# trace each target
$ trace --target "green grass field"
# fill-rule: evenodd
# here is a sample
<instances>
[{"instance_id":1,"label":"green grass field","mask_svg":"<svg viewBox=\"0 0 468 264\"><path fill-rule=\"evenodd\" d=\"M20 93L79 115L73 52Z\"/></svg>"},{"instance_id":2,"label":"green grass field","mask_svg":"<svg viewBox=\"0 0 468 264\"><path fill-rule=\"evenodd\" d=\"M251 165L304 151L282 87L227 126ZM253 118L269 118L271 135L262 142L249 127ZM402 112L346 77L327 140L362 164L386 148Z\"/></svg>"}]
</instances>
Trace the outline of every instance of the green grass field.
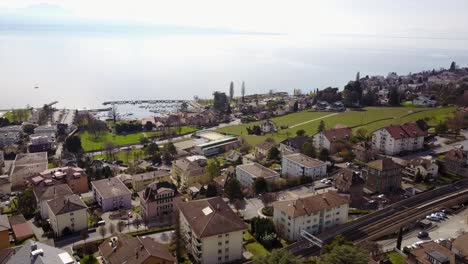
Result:
<instances>
[{"instance_id":1,"label":"green grass field","mask_svg":"<svg viewBox=\"0 0 468 264\"><path fill-rule=\"evenodd\" d=\"M254 259L256 257L263 256L267 255L269 253L261 244L257 242L253 242L245 245L245 249L250 252L254 255Z\"/></svg>"},{"instance_id":2,"label":"green grass field","mask_svg":"<svg viewBox=\"0 0 468 264\"><path fill-rule=\"evenodd\" d=\"M135 160L140 159L145 157L145 153L143 149L139 148L141 149L132 149L128 151L119 151L115 153L116 159L119 160L123 161L124 165L127 165ZM98 154L93 156L94 159L109 159L109 157L105 154Z\"/></svg>"},{"instance_id":3,"label":"green grass field","mask_svg":"<svg viewBox=\"0 0 468 264\"><path fill-rule=\"evenodd\" d=\"M2 117L7 118L10 122L17 121L21 121L19 120L18 119L18 109L14 109L16 110L9 111L5 113L4 113ZM24 113L25 115L23 119L23 121L28 120L28 119L31 114L31 110L27 109L24 109ZM13 111L16 111L17 120L14 120L13 115L14 117Z\"/></svg>"},{"instance_id":4,"label":"green grass field","mask_svg":"<svg viewBox=\"0 0 468 264\"><path fill-rule=\"evenodd\" d=\"M280 129L278 133L263 136L247 135L247 128L261 122L254 122L247 124L226 127L216 130L219 132L236 135L241 135L249 144L254 145L263 141L268 137L273 138L276 142L280 142L289 136L294 136L297 130L304 129L308 135L312 135L316 133L320 120L314 120L320 118L324 121L327 129L333 128L338 124L354 127L354 130L361 128L365 128L370 133L382 127L394 124L398 124L419 119L428 119L430 125L434 125L446 118L457 109L455 107L441 108L432 108L390 107L368 107L361 111L349 111L335 114L328 112L318 112L306 111L273 118L271 119L279 126L286 125L290 127L286 129ZM385 118L391 119L368 124L368 123ZM300 123L307 122L303 124Z\"/></svg>"}]
</instances>

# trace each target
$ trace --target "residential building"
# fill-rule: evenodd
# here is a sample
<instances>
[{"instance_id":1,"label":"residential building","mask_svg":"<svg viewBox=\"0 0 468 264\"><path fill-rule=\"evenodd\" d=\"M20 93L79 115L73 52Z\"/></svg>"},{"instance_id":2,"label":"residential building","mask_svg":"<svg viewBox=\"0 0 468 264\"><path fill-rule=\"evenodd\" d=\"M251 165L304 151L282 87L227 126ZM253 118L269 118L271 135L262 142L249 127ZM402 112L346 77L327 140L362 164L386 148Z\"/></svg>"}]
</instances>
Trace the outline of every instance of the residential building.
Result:
<instances>
[{"instance_id":1,"label":"residential building","mask_svg":"<svg viewBox=\"0 0 468 264\"><path fill-rule=\"evenodd\" d=\"M194 152L200 155L211 156L226 152L233 149L237 148L239 144L237 137L233 136L225 135L218 133L210 131L204 131L196 133L194 136L196 143L194 147Z\"/></svg>"},{"instance_id":2,"label":"residential building","mask_svg":"<svg viewBox=\"0 0 468 264\"><path fill-rule=\"evenodd\" d=\"M285 154L298 153L299 153L304 143L308 141L312 143L312 138L310 138L306 136L295 136L297 137L287 139L282 141L280 144L280 150L283 155Z\"/></svg>"},{"instance_id":3,"label":"residential building","mask_svg":"<svg viewBox=\"0 0 468 264\"><path fill-rule=\"evenodd\" d=\"M149 237L140 236L134 237L130 235L121 233L117 233L104 241L99 247L99 253L102 258L102 264L119 264L123 263L142 264L148 264L152 263L159 264L176 264L176 260L164 245L158 243Z\"/></svg>"},{"instance_id":4,"label":"residential building","mask_svg":"<svg viewBox=\"0 0 468 264\"><path fill-rule=\"evenodd\" d=\"M412 178L416 178L416 175L420 175L422 181L423 179L436 178L438 175L438 166L434 161L429 158L416 158L407 162L405 167L402 172L403 172L403 174L408 176Z\"/></svg>"},{"instance_id":5,"label":"residential building","mask_svg":"<svg viewBox=\"0 0 468 264\"><path fill-rule=\"evenodd\" d=\"M181 236L187 250L194 258L197 263L205 264L218 263L227 263L242 259L243 245L243 236L248 227L245 224L222 199L220 196L211 198L186 202L178 203Z\"/></svg>"},{"instance_id":6,"label":"residential building","mask_svg":"<svg viewBox=\"0 0 468 264\"><path fill-rule=\"evenodd\" d=\"M66 166L68 167L63 167L48 169L42 172L38 176L30 178L29 182L32 182L34 186L42 185L59 184L67 184L70 188L74 194L80 194L85 193L89 191L88 177L84 169L78 167ZM49 180L47 184L44 181L48 179L53 181L50 182Z\"/></svg>"},{"instance_id":7,"label":"residential building","mask_svg":"<svg viewBox=\"0 0 468 264\"><path fill-rule=\"evenodd\" d=\"M257 160L261 160L267 157L269 152L275 145L276 144L272 141L265 141L255 145L254 149L255 157Z\"/></svg>"},{"instance_id":8,"label":"residential building","mask_svg":"<svg viewBox=\"0 0 468 264\"><path fill-rule=\"evenodd\" d=\"M454 174L462 176L468 176L468 151L458 148L454 148L447 152L445 156L444 165L445 171Z\"/></svg>"},{"instance_id":9,"label":"residential building","mask_svg":"<svg viewBox=\"0 0 468 264\"><path fill-rule=\"evenodd\" d=\"M352 136L352 132L351 128L347 127L339 127L341 128L336 128L322 131L318 133L313 136L313 140L315 148L319 149L324 148L329 150L330 154L334 154L342 149L344 145L343 142L348 141Z\"/></svg>"},{"instance_id":10,"label":"residential building","mask_svg":"<svg viewBox=\"0 0 468 264\"><path fill-rule=\"evenodd\" d=\"M240 182L243 187L251 188L256 179L261 177L265 179L270 184L274 182L275 180L280 178L279 173L263 166L263 165L254 162L254 163L245 164L236 166L236 179Z\"/></svg>"},{"instance_id":11,"label":"residential building","mask_svg":"<svg viewBox=\"0 0 468 264\"><path fill-rule=\"evenodd\" d=\"M416 249L412 249L407 255L406 263L411 264L456 264L455 258L455 254L453 253L447 248L433 241L428 241L430 242L425 242L420 244Z\"/></svg>"},{"instance_id":12,"label":"residential building","mask_svg":"<svg viewBox=\"0 0 468 264\"><path fill-rule=\"evenodd\" d=\"M271 120L265 120L260 124L260 128L263 134L264 133L273 133L277 132L277 127L275 123Z\"/></svg>"},{"instance_id":13,"label":"residential building","mask_svg":"<svg viewBox=\"0 0 468 264\"><path fill-rule=\"evenodd\" d=\"M10 126L0 127L0 134L9 133L20 133L22 136L23 132L23 129L21 125L14 125Z\"/></svg>"},{"instance_id":14,"label":"residential building","mask_svg":"<svg viewBox=\"0 0 468 264\"><path fill-rule=\"evenodd\" d=\"M48 161L47 152L40 152L36 153L17 154L15 160L12 166L10 177L10 181L12 185L11 188L14 190L20 189L25 187L27 183L27 178L39 175L40 172L42 172L48 168Z\"/></svg>"},{"instance_id":15,"label":"residential building","mask_svg":"<svg viewBox=\"0 0 468 264\"><path fill-rule=\"evenodd\" d=\"M303 230L313 235L326 231L328 229L347 222L348 218L349 203L346 198L334 192L328 192L323 194L311 195L292 200L286 200L274 202L273 205L274 210L273 219L278 234L289 241L297 241L301 236L301 231Z\"/></svg>"},{"instance_id":16,"label":"residential building","mask_svg":"<svg viewBox=\"0 0 468 264\"><path fill-rule=\"evenodd\" d=\"M133 176L129 174L119 174L114 177L116 177L120 179L125 185L126 186L128 186L126 187L130 189L134 188L132 186Z\"/></svg>"},{"instance_id":17,"label":"residential building","mask_svg":"<svg viewBox=\"0 0 468 264\"><path fill-rule=\"evenodd\" d=\"M65 196L73 194L73 192L70 187L66 184L60 184L54 185L52 180L48 179L44 180L43 184L33 187L33 192L36 199L36 203L39 208L40 214L43 219L49 219L47 202L56 198Z\"/></svg>"},{"instance_id":18,"label":"residential building","mask_svg":"<svg viewBox=\"0 0 468 264\"><path fill-rule=\"evenodd\" d=\"M382 128L374 132L372 138L372 144L373 148L381 152L386 155L396 155L402 152L406 152L420 150L423 148L424 140L425 136L427 136L427 130L422 130L416 121L415 122L398 125L393 125Z\"/></svg>"},{"instance_id":19,"label":"residential building","mask_svg":"<svg viewBox=\"0 0 468 264\"><path fill-rule=\"evenodd\" d=\"M0 150L0 169L1 169L5 166L4 157L4 152Z\"/></svg>"},{"instance_id":20,"label":"residential building","mask_svg":"<svg viewBox=\"0 0 468 264\"><path fill-rule=\"evenodd\" d=\"M335 175L334 187L337 189L339 194L345 195L349 197L350 206L354 208L358 208L363 205L364 198L364 190L365 180L361 176L359 172L355 171L346 168L342 168Z\"/></svg>"},{"instance_id":21,"label":"residential building","mask_svg":"<svg viewBox=\"0 0 468 264\"><path fill-rule=\"evenodd\" d=\"M129 209L132 207L131 202L131 193L130 191L121 180L116 177L105 179L91 182L93 194L95 199L100 206L103 212L111 211L121 209Z\"/></svg>"},{"instance_id":22,"label":"residential building","mask_svg":"<svg viewBox=\"0 0 468 264\"><path fill-rule=\"evenodd\" d=\"M468 233L465 233L460 235L452 241L451 246L451 251L455 254L456 258L462 260L462 263L468 263L468 246L467 248L468 242Z\"/></svg>"},{"instance_id":23,"label":"residential building","mask_svg":"<svg viewBox=\"0 0 468 264\"><path fill-rule=\"evenodd\" d=\"M10 247L10 242L9 233L11 229L11 226L9 222L8 217L8 216L3 214L1 215L0 216L0 249L4 249Z\"/></svg>"},{"instance_id":24,"label":"residential building","mask_svg":"<svg viewBox=\"0 0 468 264\"><path fill-rule=\"evenodd\" d=\"M214 182L217 190L217 194L218 192L219 194L224 192L224 189L229 178L227 174L228 173L223 173L223 174L217 177L213 178L213 182Z\"/></svg>"},{"instance_id":25,"label":"residential building","mask_svg":"<svg viewBox=\"0 0 468 264\"><path fill-rule=\"evenodd\" d=\"M229 150L225 155L225 159L230 162L235 163L240 162L238 161L242 159L242 154L239 152L235 150Z\"/></svg>"},{"instance_id":26,"label":"residential building","mask_svg":"<svg viewBox=\"0 0 468 264\"><path fill-rule=\"evenodd\" d=\"M206 173L205 168L206 170L207 161L206 157L198 155L186 157L176 160L173 164L172 173L172 177L173 181L177 183L179 187L180 186L186 187L194 183L201 181L203 182L206 177Z\"/></svg>"},{"instance_id":27,"label":"residential building","mask_svg":"<svg viewBox=\"0 0 468 264\"><path fill-rule=\"evenodd\" d=\"M28 145L29 153L49 151L55 148L55 137L54 137L49 134L38 134L36 135L32 135L28 138L30 138L30 142Z\"/></svg>"},{"instance_id":28,"label":"residential building","mask_svg":"<svg viewBox=\"0 0 468 264\"><path fill-rule=\"evenodd\" d=\"M74 194L73 195L63 196L54 199L47 202L48 208L48 213L51 227L56 237L59 237L63 235L66 235L65 230L67 230L72 233L81 231L88 228L88 221L87 206L81 199L78 195Z\"/></svg>"},{"instance_id":29,"label":"residential building","mask_svg":"<svg viewBox=\"0 0 468 264\"><path fill-rule=\"evenodd\" d=\"M175 200L177 193L177 187L173 184L166 181L157 181L150 184L143 190L137 193L139 197L140 203L140 213L142 218L149 223L155 225L172 224L174 219L175 205Z\"/></svg>"},{"instance_id":30,"label":"residential building","mask_svg":"<svg viewBox=\"0 0 468 264\"><path fill-rule=\"evenodd\" d=\"M6 263L9 264L47 264L51 263L64 264L76 264L78 263L67 251L42 243L30 240L31 241L26 242L23 246L16 251Z\"/></svg>"},{"instance_id":31,"label":"residential building","mask_svg":"<svg viewBox=\"0 0 468 264\"><path fill-rule=\"evenodd\" d=\"M19 144L21 141L21 134L16 132L8 132L4 133L0 133L0 148L5 148L5 147L10 145Z\"/></svg>"},{"instance_id":32,"label":"residential building","mask_svg":"<svg viewBox=\"0 0 468 264\"><path fill-rule=\"evenodd\" d=\"M416 105L428 107L432 107L436 106L437 102L438 101L432 100L428 97L424 96L419 96L416 98L412 100L413 104Z\"/></svg>"},{"instance_id":33,"label":"residential building","mask_svg":"<svg viewBox=\"0 0 468 264\"><path fill-rule=\"evenodd\" d=\"M325 162L319 160L305 155L301 153L294 153L287 155L283 155L282 160L282 172L283 176L292 177L303 177L301 176L310 177L316 179L325 177L327 173L327 166Z\"/></svg>"},{"instance_id":34,"label":"residential building","mask_svg":"<svg viewBox=\"0 0 468 264\"><path fill-rule=\"evenodd\" d=\"M35 128L34 129L34 134L51 134L56 135L57 133L57 126L49 125L45 125L43 126L39 126Z\"/></svg>"},{"instance_id":35,"label":"residential building","mask_svg":"<svg viewBox=\"0 0 468 264\"><path fill-rule=\"evenodd\" d=\"M143 190L150 184L153 182L158 181L168 181L170 178L170 174L168 171L164 170L155 170L157 171L153 171L135 175L132 176L132 187L135 192L139 192Z\"/></svg>"},{"instance_id":36,"label":"residential building","mask_svg":"<svg viewBox=\"0 0 468 264\"><path fill-rule=\"evenodd\" d=\"M401 166L393 161L392 159L388 158L385 159L377 160L367 163L363 170L363 176L366 180L366 188L373 192L382 193L386 193L398 190L401 188L401 181L402 177L401 172Z\"/></svg>"},{"instance_id":37,"label":"residential building","mask_svg":"<svg viewBox=\"0 0 468 264\"><path fill-rule=\"evenodd\" d=\"M35 235L34 234L31 227L29 222L26 220L22 214L21 214L9 217L9 221L13 234L14 237L17 243L33 237Z\"/></svg>"}]
</instances>

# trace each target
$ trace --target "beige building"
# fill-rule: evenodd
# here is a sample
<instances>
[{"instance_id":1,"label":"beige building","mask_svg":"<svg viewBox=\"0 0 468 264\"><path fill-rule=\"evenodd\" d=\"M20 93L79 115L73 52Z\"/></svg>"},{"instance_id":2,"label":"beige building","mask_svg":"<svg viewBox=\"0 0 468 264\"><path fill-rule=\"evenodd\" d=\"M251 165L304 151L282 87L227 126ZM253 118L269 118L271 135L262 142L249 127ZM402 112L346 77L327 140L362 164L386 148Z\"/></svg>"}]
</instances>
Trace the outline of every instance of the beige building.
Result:
<instances>
[{"instance_id":1,"label":"beige building","mask_svg":"<svg viewBox=\"0 0 468 264\"><path fill-rule=\"evenodd\" d=\"M290 241L297 241L301 236L301 231L304 230L311 234L317 234L336 226L347 222L348 218L349 203L347 198L341 196L335 192L326 192L328 193L307 196L299 198L295 200L286 200L273 203L274 211L273 220L278 234L286 239Z\"/></svg>"},{"instance_id":2,"label":"beige building","mask_svg":"<svg viewBox=\"0 0 468 264\"><path fill-rule=\"evenodd\" d=\"M192 255L197 262L202 264L221 263L227 263L242 259L243 245L243 235L247 227L244 223L232 210L221 197L215 197L206 199L187 202L177 204L180 214L180 226L182 237L188 252Z\"/></svg>"},{"instance_id":3,"label":"beige building","mask_svg":"<svg viewBox=\"0 0 468 264\"><path fill-rule=\"evenodd\" d=\"M157 170L155 171L150 172L134 175L132 177L132 187L134 191L139 192L143 190L150 184L156 181L168 181L170 178L170 173L164 170Z\"/></svg>"},{"instance_id":4,"label":"beige building","mask_svg":"<svg viewBox=\"0 0 468 264\"><path fill-rule=\"evenodd\" d=\"M317 159L312 158L301 153L295 153L287 155L283 155L282 160L282 172L283 176L292 177L303 177L301 176L309 177L315 180L321 178L325 177L327 173L327 167L326 163Z\"/></svg>"},{"instance_id":5,"label":"beige building","mask_svg":"<svg viewBox=\"0 0 468 264\"><path fill-rule=\"evenodd\" d=\"M279 173L270 169L265 167L258 163L251 163L247 164L236 166L236 179L240 182L243 187L251 188L256 178L263 178L270 184L274 182L275 180L280 178Z\"/></svg>"},{"instance_id":6,"label":"beige building","mask_svg":"<svg viewBox=\"0 0 468 264\"><path fill-rule=\"evenodd\" d=\"M170 224L174 221L175 203L175 199L177 194L177 190L176 186L171 183L167 182L154 182L149 185L143 190L138 193L140 201L140 213L142 218L150 224L155 225Z\"/></svg>"},{"instance_id":7,"label":"beige building","mask_svg":"<svg viewBox=\"0 0 468 264\"><path fill-rule=\"evenodd\" d=\"M176 160L173 164L172 176L172 180L177 183L178 186L187 187L194 183L207 181L206 173L206 169L207 161L206 157L198 155L186 157Z\"/></svg>"},{"instance_id":8,"label":"beige building","mask_svg":"<svg viewBox=\"0 0 468 264\"><path fill-rule=\"evenodd\" d=\"M73 194L73 195L64 196L51 200L47 202L50 222L52 228L56 237L64 236L64 230L68 229L71 232L78 232L88 228L88 220L87 207L78 195Z\"/></svg>"},{"instance_id":9,"label":"beige building","mask_svg":"<svg viewBox=\"0 0 468 264\"><path fill-rule=\"evenodd\" d=\"M35 196L37 205L39 209L42 219L46 219L49 217L48 212L49 212L47 204L48 201L61 197L73 194L73 192L67 184L61 184L55 185L46 183L45 185L37 186L33 187L33 192Z\"/></svg>"},{"instance_id":10,"label":"beige building","mask_svg":"<svg viewBox=\"0 0 468 264\"><path fill-rule=\"evenodd\" d=\"M48 169L40 173L40 175L31 179L36 179L32 183L36 185L47 179L51 179L56 183L66 183L71 189L75 194L80 194L85 193L89 191L88 180L87 174L86 174L84 169L77 167L73 167L69 166L67 167L62 167L58 168Z\"/></svg>"},{"instance_id":11,"label":"beige building","mask_svg":"<svg viewBox=\"0 0 468 264\"><path fill-rule=\"evenodd\" d=\"M47 152L40 152L36 153L18 154L15 159L11 172L10 176L11 188L15 190L21 189L25 187L27 183L27 178L39 175L39 174L48 168L48 161Z\"/></svg>"}]
</instances>

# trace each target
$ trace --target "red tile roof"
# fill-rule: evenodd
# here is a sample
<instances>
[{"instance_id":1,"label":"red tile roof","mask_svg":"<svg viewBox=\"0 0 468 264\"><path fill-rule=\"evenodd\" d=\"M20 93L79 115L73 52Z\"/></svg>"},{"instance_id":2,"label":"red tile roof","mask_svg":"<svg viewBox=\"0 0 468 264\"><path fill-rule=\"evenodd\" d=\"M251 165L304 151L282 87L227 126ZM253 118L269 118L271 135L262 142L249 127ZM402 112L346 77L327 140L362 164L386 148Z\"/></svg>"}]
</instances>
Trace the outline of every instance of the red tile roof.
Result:
<instances>
[{"instance_id":1,"label":"red tile roof","mask_svg":"<svg viewBox=\"0 0 468 264\"><path fill-rule=\"evenodd\" d=\"M346 139L348 139L352 137L352 132L351 128L347 127L342 127L344 128L336 128L323 131L324 136L331 142L333 142L337 140Z\"/></svg>"},{"instance_id":2,"label":"red tile roof","mask_svg":"<svg viewBox=\"0 0 468 264\"><path fill-rule=\"evenodd\" d=\"M427 131L423 130L419 127L417 123L413 122L409 123L407 123L399 125L393 125L382 128L386 130L394 139L413 138L425 136L427 136Z\"/></svg>"}]
</instances>

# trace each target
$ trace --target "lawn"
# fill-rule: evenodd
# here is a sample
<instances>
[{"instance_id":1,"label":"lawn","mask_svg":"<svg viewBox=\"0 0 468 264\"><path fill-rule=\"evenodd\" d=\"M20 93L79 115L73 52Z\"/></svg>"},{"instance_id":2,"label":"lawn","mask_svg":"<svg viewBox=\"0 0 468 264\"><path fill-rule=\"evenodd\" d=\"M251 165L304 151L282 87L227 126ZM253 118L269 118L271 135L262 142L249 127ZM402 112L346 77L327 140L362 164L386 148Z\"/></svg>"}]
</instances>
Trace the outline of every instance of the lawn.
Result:
<instances>
[{"instance_id":1,"label":"lawn","mask_svg":"<svg viewBox=\"0 0 468 264\"><path fill-rule=\"evenodd\" d=\"M261 244L257 242L253 242L245 245L245 249L250 252L254 255L254 259L256 257L263 256L267 255L269 253Z\"/></svg>"},{"instance_id":2,"label":"lawn","mask_svg":"<svg viewBox=\"0 0 468 264\"><path fill-rule=\"evenodd\" d=\"M6 118L11 122L16 121L18 120L13 120L13 111L17 111L15 112L17 113L19 109L14 109L16 110L9 111L5 113L4 113L2 117ZM31 110L29 109L21 109L25 111L25 118L24 116L23 120L28 120L29 117L31 113ZM19 115L17 114L16 114L17 116Z\"/></svg>"},{"instance_id":3,"label":"lawn","mask_svg":"<svg viewBox=\"0 0 468 264\"><path fill-rule=\"evenodd\" d=\"M389 258L391 263L394 264L405 264L405 258L401 255L398 253L394 251L392 251L387 254Z\"/></svg>"},{"instance_id":4,"label":"lawn","mask_svg":"<svg viewBox=\"0 0 468 264\"><path fill-rule=\"evenodd\" d=\"M115 153L117 159L123 161L124 165L128 165L130 161L131 162L139 158L141 159L141 158L145 157L145 154L143 149L139 148L140 149L134 149L122 151L119 151ZM94 159L108 159L107 155L105 154L98 154L93 156Z\"/></svg>"},{"instance_id":5,"label":"lawn","mask_svg":"<svg viewBox=\"0 0 468 264\"><path fill-rule=\"evenodd\" d=\"M427 118L430 125L434 125L446 118L457 109L455 107L443 108L427 108L395 107L368 107L360 111L349 111L330 116L331 112L316 112L308 111L291 114L284 116L271 119L279 126L284 125L293 126L298 125L292 128L280 129L278 133L274 134L259 136L251 135L247 135L246 127L261 123L259 121L246 124L226 127L216 130L219 132L236 135L241 135L249 144L254 145L263 141L268 137L272 137L276 142L280 142L290 136L294 136L297 130L304 129L308 135L312 135L316 133L320 120L311 121L311 122L299 125L298 124L322 117L327 129L333 128L338 124L346 125L354 128L355 130L362 127L371 132L388 125L393 124L397 124ZM376 121L385 118L389 118L388 120ZM369 124L367 123L377 121L377 122Z\"/></svg>"}]
</instances>

